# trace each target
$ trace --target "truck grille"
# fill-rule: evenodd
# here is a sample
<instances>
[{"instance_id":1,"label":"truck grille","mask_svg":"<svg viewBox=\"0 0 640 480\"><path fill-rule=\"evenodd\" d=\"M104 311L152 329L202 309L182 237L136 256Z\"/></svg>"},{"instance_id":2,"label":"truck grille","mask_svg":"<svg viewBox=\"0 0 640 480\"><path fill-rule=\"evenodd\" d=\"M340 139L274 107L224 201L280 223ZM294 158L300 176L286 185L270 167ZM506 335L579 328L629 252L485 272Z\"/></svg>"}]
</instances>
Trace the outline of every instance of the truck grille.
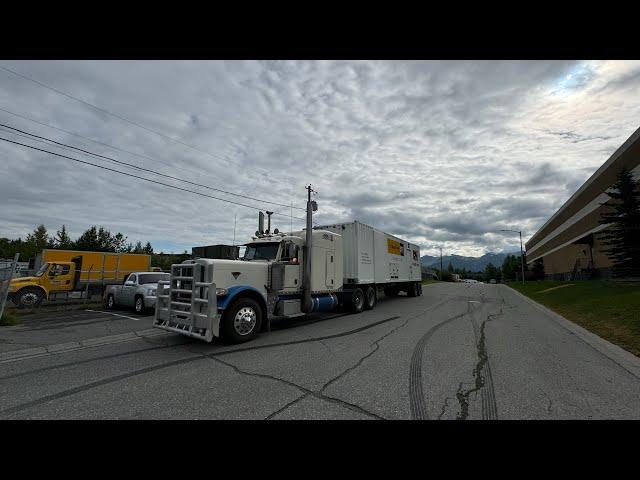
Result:
<instances>
[{"instance_id":1,"label":"truck grille","mask_svg":"<svg viewBox=\"0 0 640 480\"><path fill-rule=\"evenodd\" d=\"M215 285L212 281L212 265L196 260L196 262L172 265L170 278L169 282L161 282L163 290L161 294L157 295L155 320L153 325L160 328L202 338L208 341L212 338L212 323L217 313ZM165 290L163 285L168 285L169 289Z\"/></svg>"}]
</instances>

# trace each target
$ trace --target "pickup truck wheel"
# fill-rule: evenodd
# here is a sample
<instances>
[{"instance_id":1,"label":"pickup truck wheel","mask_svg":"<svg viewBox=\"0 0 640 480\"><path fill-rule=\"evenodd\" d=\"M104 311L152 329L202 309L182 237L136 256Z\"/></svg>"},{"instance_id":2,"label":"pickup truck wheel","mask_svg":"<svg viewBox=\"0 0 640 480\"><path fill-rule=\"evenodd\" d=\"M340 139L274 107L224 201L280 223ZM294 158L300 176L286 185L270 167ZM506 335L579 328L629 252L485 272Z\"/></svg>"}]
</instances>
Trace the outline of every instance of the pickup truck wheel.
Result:
<instances>
[{"instance_id":1,"label":"pickup truck wheel","mask_svg":"<svg viewBox=\"0 0 640 480\"><path fill-rule=\"evenodd\" d=\"M144 312L145 307L144 306L144 301L143 297L139 296L135 298L135 302L134 307L136 313L140 314Z\"/></svg>"},{"instance_id":2,"label":"pickup truck wheel","mask_svg":"<svg viewBox=\"0 0 640 480\"><path fill-rule=\"evenodd\" d=\"M115 305L115 302L113 294L109 294L107 297L105 304L106 308L110 310L114 309Z\"/></svg>"},{"instance_id":3,"label":"pickup truck wheel","mask_svg":"<svg viewBox=\"0 0 640 480\"><path fill-rule=\"evenodd\" d=\"M350 305L350 310L354 313L359 313L364 310L365 302L365 297L363 292L361 288L357 288L352 292Z\"/></svg>"},{"instance_id":4,"label":"pickup truck wheel","mask_svg":"<svg viewBox=\"0 0 640 480\"><path fill-rule=\"evenodd\" d=\"M42 290L36 287L26 287L18 292L16 296L18 303L19 308L23 308L38 307L41 303L44 298L44 295Z\"/></svg>"},{"instance_id":5,"label":"pickup truck wheel","mask_svg":"<svg viewBox=\"0 0 640 480\"><path fill-rule=\"evenodd\" d=\"M409 284L407 291L407 296L410 297L414 297L418 296L418 284L415 282L413 282Z\"/></svg>"},{"instance_id":6,"label":"pickup truck wheel","mask_svg":"<svg viewBox=\"0 0 640 480\"><path fill-rule=\"evenodd\" d=\"M377 295L376 290L374 287L370 286L366 289L365 298L364 310L370 310L374 308L377 302Z\"/></svg>"},{"instance_id":7,"label":"pickup truck wheel","mask_svg":"<svg viewBox=\"0 0 640 480\"><path fill-rule=\"evenodd\" d=\"M244 298L235 302L228 308L224 312L222 319L222 326L223 340L227 343L242 343L251 340L257 336L261 328L263 313L259 304L251 298Z\"/></svg>"}]
</instances>

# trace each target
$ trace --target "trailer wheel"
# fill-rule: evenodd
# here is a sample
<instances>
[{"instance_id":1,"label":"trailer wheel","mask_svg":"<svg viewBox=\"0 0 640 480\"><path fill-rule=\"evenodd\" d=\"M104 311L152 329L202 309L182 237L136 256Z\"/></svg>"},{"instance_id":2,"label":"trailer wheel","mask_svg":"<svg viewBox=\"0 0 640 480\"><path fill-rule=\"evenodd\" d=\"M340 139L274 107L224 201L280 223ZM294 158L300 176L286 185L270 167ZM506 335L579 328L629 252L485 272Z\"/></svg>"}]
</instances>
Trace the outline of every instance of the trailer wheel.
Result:
<instances>
[{"instance_id":1,"label":"trailer wheel","mask_svg":"<svg viewBox=\"0 0 640 480\"><path fill-rule=\"evenodd\" d=\"M365 296L365 300L364 309L366 310L370 310L374 308L377 302L377 295L375 287L369 286L366 290Z\"/></svg>"},{"instance_id":2,"label":"trailer wheel","mask_svg":"<svg viewBox=\"0 0 640 480\"><path fill-rule=\"evenodd\" d=\"M410 297L414 297L418 296L418 286L417 282L413 282L409 284L407 291L407 296Z\"/></svg>"},{"instance_id":3,"label":"trailer wheel","mask_svg":"<svg viewBox=\"0 0 640 480\"><path fill-rule=\"evenodd\" d=\"M418 286L418 296L421 296L422 294L422 284L421 282L417 284Z\"/></svg>"},{"instance_id":4,"label":"trailer wheel","mask_svg":"<svg viewBox=\"0 0 640 480\"><path fill-rule=\"evenodd\" d=\"M361 288L356 288L352 293L349 304L350 311L354 313L359 313L363 311L365 306L365 298L364 293Z\"/></svg>"},{"instance_id":5,"label":"trailer wheel","mask_svg":"<svg viewBox=\"0 0 640 480\"><path fill-rule=\"evenodd\" d=\"M44 293L40 288L34 287L26 287L19 291L16 295L18 302L19 309L20 308L38 307L41 303L44 298Z\"/></svg>"},{"instance_id":6,"label":"trailer wheel","mask_svg":"<svg viewBox=\"0 0 640 480\"><path fill-rule=\"evenodd\" d=\"M222 327L223 339L225 343L242 343L251 340L257 336L261 328L263 313L259 304L254 300L250 298L243 298L235 302L228 308L224 312L222 318Z\"/></svg>"}]
</instances>

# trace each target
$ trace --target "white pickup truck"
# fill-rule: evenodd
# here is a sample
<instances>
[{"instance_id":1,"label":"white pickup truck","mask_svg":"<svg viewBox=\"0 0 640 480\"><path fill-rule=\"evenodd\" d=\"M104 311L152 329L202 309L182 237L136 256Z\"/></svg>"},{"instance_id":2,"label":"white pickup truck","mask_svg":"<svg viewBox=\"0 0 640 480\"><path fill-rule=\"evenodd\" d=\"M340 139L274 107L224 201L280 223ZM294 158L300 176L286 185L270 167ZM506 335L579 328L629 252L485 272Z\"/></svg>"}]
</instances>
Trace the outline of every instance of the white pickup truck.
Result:
<instances>
[{"instance_id":1,"label":"white pickup truck","mask_svg":"<svg viewBox=\"0 0 640 480\"><path fill-rule=\"evenodd\" d=\"M104 297L105 305L108 309L112 309L118 306L133 307L136 313L141 313L146 309L155 308L158 283L160 281L168 281L170 277L169 273L147 272L133 272L127 277L122 285L111 285L105 290Z\"/></svg>"}]
</instances>

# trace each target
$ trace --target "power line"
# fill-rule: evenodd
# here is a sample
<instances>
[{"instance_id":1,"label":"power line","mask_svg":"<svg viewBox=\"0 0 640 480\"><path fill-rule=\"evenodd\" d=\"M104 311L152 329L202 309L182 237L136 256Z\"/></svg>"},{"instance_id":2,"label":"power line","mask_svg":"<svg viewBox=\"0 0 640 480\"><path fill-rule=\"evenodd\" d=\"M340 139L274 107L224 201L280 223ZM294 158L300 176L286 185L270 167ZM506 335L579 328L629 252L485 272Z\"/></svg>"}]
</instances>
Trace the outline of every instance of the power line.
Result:
<instances>
[{"instance_id":1,"label":"power line","mask_svg":"<svg viewBox=\"0 0 640 480\"><path fill-rule=\"evenodd\" d=\"M217 156L186 143L181 140L172 137L145 126L102 108L43 83L35 79L0 65L0 69L24 79L32 82L42 87L53 91L70 99L75 100L96 110L119 119L123 121L169 140L175 142L218 160L225 161L240 166L237 162L234 162L227 158L223 157ZM266 169L260 168L269 173Z\"/></svg>"},{"instance_id":2,"label":"power line","mask_svg":"<svg viewBox=\"0 0 640 480\"><path fill-rule=\"evenodd\" d=\"M155 162L163 164L173 168L175 165L144 154L134 152L84 136L77 133L60 128L34 119L8 110L0 107L0 110L11 115L18 117L49 128L54 129L79 138L125 153ZM202 175L213 178L211 175L200 171L196 172L195 170L182 167L180 168L198 175ZM272 203L276 205L289 207L289 205L264 201L266 203ZM214 187L206 187L212 189L216 190ZM225 190L216 189L223 192ZM229 193L233 195L237 194ZM303 210L305 209L297 208Z\"/></svg>"},{"instance_id":3,"label":"power line","mask_svg":"<svg viewBox=\"0 0 640 480\"><path fill-rule=\"evenodd\" d=\"M277 205L285 207L290 207L290 205L282 204L261 199L245 195L233 193L228 191L193 182L177 177L134 165L86 150L70 145L53 140L49 138L33 134L4 124L0 123L0 127L2 127L19 132L23 134L50 142L60 146L64 148L76 150L86 154L101 158L136 169L175 180L227 194L260 202ZM305 210L301 208L295 207L300 210Z\"/></svg>"},{"instance_id":4,"label":"power line","mask_svg":"<svg viewBox=\"0 0 640 480\"><path fill-rule=\"evenodd\" d=\"M39 148L11 140L0 137L0 140L22 146L35 150L72 160L73 161L109 171L117 173L168 187L206 197L233 204L260 211L261 209L257 207L221 198L195 191L143 177L89 162ZM290 216L275 211L274 214L286 217ZM298 217L293 217L300 220L305 220L304 218Z\"/></svg>"}]
</instances>

